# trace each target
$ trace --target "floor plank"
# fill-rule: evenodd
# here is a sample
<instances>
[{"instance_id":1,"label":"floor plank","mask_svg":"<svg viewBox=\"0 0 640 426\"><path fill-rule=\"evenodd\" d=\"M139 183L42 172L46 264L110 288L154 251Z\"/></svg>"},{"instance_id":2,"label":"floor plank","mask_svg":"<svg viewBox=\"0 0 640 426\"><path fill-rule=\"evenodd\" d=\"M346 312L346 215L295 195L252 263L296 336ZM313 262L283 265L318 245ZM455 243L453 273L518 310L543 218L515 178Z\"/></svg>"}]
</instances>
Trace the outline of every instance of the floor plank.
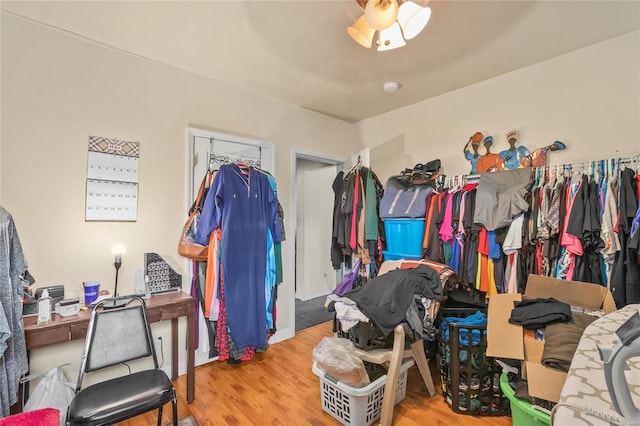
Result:
<instances>
[{"instance_id":1,"label":"floor plank","mask_svg":"<svg viewBox=\"0 0 640 426\"><path fill-rule=\"evenodd\" d=\"M297 332L295 338L270 346L265 353L257 354L252 361L236 365L216 361L196 367L196 400L191 404L186 404L186 376L180 376L175 383L179 400L179 418L193 414L200 426L241 425L341 425L321 408L319 379L312 371L312 350L323 336L331 336L331 321ZM430 398L416 366L411 368L408 373L406 398L395 407L393 426L443 425L450 426L506 426L512 424L510 417L479 416L463 415L453 412L443 399L440 390L440 377L433 360L430 365L437 393ZM156 424L156 415L152 412L120 424L127 426L144 426ZM167 406L163 415L163 424L169 423L171 409Z\"/></svg>"}]
</instances>

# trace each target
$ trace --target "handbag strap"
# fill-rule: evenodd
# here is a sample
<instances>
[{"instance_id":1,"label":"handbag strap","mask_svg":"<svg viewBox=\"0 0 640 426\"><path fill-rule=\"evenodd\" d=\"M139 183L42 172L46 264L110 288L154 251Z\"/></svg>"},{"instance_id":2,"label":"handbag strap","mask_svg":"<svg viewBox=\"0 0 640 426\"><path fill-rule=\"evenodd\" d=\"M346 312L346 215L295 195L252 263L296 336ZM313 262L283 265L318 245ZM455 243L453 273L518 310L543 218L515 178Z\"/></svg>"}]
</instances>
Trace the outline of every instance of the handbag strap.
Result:
<instances>
[{"instance_id":1,"label":"handbag strap","mask_svg":"<svg viewBox=\"0 0 640 426\"><path fill-rule=\"evenodd\" d=\"M205 189L209 187L212 179L213 174L208 170L201 183L195 200L189 211L190 216L197 208L199 208L201 204L201 200L204 193Z\"/></svg>"}]
</instances>

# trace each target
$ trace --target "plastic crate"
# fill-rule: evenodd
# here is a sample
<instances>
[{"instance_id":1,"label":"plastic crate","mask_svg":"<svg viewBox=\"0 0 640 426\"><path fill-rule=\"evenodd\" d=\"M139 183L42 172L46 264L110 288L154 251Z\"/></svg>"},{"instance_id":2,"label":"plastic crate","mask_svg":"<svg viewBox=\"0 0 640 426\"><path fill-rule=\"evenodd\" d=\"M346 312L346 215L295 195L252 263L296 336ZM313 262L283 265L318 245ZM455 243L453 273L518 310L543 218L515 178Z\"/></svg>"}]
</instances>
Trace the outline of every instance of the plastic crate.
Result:
<instances>
[{"instance_id":1,"label":"plastic crate","mask_svg":"<svg viewBox=\"0 0 640 426\"><path fill-rule=\"evenodd\" d=\"M382 348L391 348L393 345L394 334L390 332L386 337L383 333L382 330L371 321L369 322L360 322L345 332L342 330L340 321L339 321L334 314L334 330L337 336L342 338L346 338L353 342L356 347L363 350L368 350Z\"/></svg>"},{"instance_id":2,"label":"plastic crate","mask_svg":"<svg viewBox=\"0 0 640 426\"><path fill-rule=\"evenodd\" d=\"M512 424L516 426L530 426L551 425L551 416L547 413L533 408L531 404L526 401L519 399L515 397L515 392L508 383L507 375L503 373L500 377L500 386L505 396L509 399L512 419Z\"/></svg>"},{"instance_id":3,"label":"plastic crate","mask_svg":"<svg viewBox=\"0 0 640 426\"><path fill-rule=\"evenodd\" d=\"M412 260L419 259L421 255L410 254L404 253L396 253L385 250L382 250L383 258L385 261L388 260L395 260L408 259Z\"/></svg>"},{"instance_id":4,"label":"plastic crate","mask_svg":"<svg viewBox=\"0 0 640 426\"><path fill-rule=\"evenodd\" d=\"M320 379L320 389L322 409L344 425L370 425L380 418L386 378L386 374L366 386L361 388L352 387L338 381L327 375L314 362L312 370ZM415 363L411 358L402 364L399 372L394 406L405 398L408 372L409 368Z\"/></svg>"},{"instance_id":5,"label":"plastic crate","mask_svg":"<svg viewBox=\"0 0 640 426\"><path fill-rule=\"evenodd\" d=\"M416 258L421 258L423 250L422 246L424 237L425 223L425 219L384 219L385 238L386 244L386 250L390 253L395 253Z\"/></svg>"},{"instance_id":6,"label":"plastic crate","mask_svg":"<svg viewBox=\"0 0 640 426\"><path fill-rule=\"evenodd\" d=\"M438 350L437 359L441 375L443 396L454 412L461 414L488 416L501 416L510 414L510 404L500 388L500 376L503 370L493 357L486 357L486 322L482 325L471 325L460 323L448 318L465 318L479 311L485 313L487 311L470 308L446 308L440 310L440 324L438 336Z\"/></svg>"}]
</instances>

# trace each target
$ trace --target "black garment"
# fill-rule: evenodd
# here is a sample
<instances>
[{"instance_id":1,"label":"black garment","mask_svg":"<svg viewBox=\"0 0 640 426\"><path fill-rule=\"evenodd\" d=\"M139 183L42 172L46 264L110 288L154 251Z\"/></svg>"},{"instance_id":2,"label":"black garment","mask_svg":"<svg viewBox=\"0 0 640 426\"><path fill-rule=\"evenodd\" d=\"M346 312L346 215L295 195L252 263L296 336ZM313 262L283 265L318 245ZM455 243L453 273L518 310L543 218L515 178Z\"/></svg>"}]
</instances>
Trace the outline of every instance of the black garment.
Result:
<instances>
[{"instance_id":1,"label":"black garment","mask_svg":"<svg viewBox=\"0 0 640 426\"><path fill-rule=\"evenodd\" d=\"M363 286L345 294L344 297L353 300L361 311L382 330L385 336L391 333L396 326L405 321L407 310L413 300L414 295L424 296L428 299L442 300L442 283L438 273L433 269L425 265L421 265L416 268L406 269L396 269L373 279Z\"/></svg>"},{"instance_id":2,"label":"black garment","mask_svg":"<svg viewBox=\"0 0 640 426\"><path fill-rule=\"evenodd\" d=\"M439 236L439 230L444 211L446 197L442 197L442 203L439 202L439 194L433 193L428 197L437 197L432 208L432 212L429 225L429 233L427 236L427 247L424 253L424 258L435 261L435 262L444 263L444 259L442 254L441 243ZM426 199L431 201L431 198Z\"/></svg>"},{"instance_id":3,"label":"black garment","mask_svg":"<svg viewBox=\"0 0 640 426\"><path fill-rule=\"evenodd\" d=\"M514 308L509 319L509 323L521 325L527 329L533 329L542 328L547 324L558 321L568 321L571 317L571 310L570 305L559 301L553 298L538 298L514 302Z\"/></svg>"},{"instance_id":4,"label":"black garment","mask_svg":"<svg viewBox=\"0 0 640 426\"><path fill-rule=\"evenodd\" d=\"M197 294L201 311L205 312L204 286L206 285L206 274L207 262L196 262L197 268L197 273L195 274ZM205 324L207 331L209 346L209 352L208 357L211 358L218 356L218 352L216 348L216 332L217 322L206 319ZM196 348L198 347L198 343L196 340ZM199 334L196 332L196 339Z\"/></svg>"},{"instance_id":5,"label":"black garment","mask_svg":"<svg viewBox=\"0 0 640 426\"><path fill-rule=\"evenodd\" d=\"M462 273L460 278L462 283L470 287L475 287L477 264L478 235L482 225L474 224L475 206L475 202L477 189L475 188L468 191L465 202L465 212L463 218L463 224L466 236L463 251L463 258L460 267Z\"/></svg>"},{"instance_id":6,"label":"black garment","mask_svg":"<svg viewBox=\"0 0 640 426\"><path fill-rule=\"evenodd\" d=\"M632 169L626 168L622 172L620 178L619 213L619 222L618 233L621 249L616 255L613 267L610 286L618 310L628 304L640 303L640 272L638 264L637 256L630 255L629 249L630 245L630 232L632 222L638 207L637 190L637 181L635 177L635 173Z\"/></svg>"},{"instance_id":7,"label":"black garment","mask_svg":"<svg viewBox=\"0 0 640 426\"><path fill-rule=\"evenodd\" d=\"M331 260L333 269L340 269L343 259L343 254L342 249L338 241L338 237L341 233L340 228L342 223L340 219L341 203L341 197L343 192L344 176L343 172L341 170L336 176L332 184L332 188L334 193L334 200L332 228Z\"/></svg>"},{"instance_id":8,"label":"black garment","mask_svg":"<svg viewBox=\"0 0 640 426\"><path fill-rule=\"evenodd\" d=\"M600 256L600 250L605 246L601 238L600 207L597 184L589 180L587 176L583 174L581 186L575 196L573 206L567 227L567 233L580 238L583 248L583 256L575 256L575 265L572 279L576 281L587 282L602 284L603 280L602 273L602 262Z\"/></svg>"}]
</instances>

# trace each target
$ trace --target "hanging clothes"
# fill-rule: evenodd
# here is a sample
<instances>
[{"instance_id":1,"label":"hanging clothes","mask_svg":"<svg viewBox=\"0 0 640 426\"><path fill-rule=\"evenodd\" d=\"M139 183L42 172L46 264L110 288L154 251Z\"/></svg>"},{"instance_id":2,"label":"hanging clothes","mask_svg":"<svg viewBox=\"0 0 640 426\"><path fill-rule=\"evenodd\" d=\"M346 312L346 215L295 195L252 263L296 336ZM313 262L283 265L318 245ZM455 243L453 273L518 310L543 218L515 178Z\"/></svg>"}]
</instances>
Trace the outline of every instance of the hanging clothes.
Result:
<instances>
[{"instance_id":1,"label":"hanging clothes","mask_svg":"<svg viewBox=\"0 0 640 426\"><path fill-rule=\"evenodd\" d=\"M196 234L196 241L201 244L208 244L210 233L219 226L222 232L220 248L228 327L235 344L239 347L266 347L267 339L267 319L265 297L265 279L267 272L267 233L270 232L274 242L281 240L281 231L278 216L278 201L266 174L252 167L242 168L235 164L221 165L215 176L205 202Z\"/></svg>"},{"instance_id":2,"label":"hanging clothes","mask_svg":"<svg viewBox=\"0 0 640 426\"><path fill-rule=\"evenodd\" d=\"M342 200L344 182L345 180L343 171L339 171L332 184L332 188L334 193L334 203L333 210L332 231L331 260L333 269L340 269L344 256L342 246L340 242L340 236L344 234L344 224L341 218L341 212L343 207Z\"/></svg>"},{"instance_id":3,"label":"hanging clothes","mask_svg":"<svg viewBox=\"0 0 640 426\"><path fill-rule=\"evenodd\" d=\"M0 317L0 399L1 418L10 415L10 407L18 402L18 390L20 377L28 372L28 362L22 316L24 290L35 281L27 271L27 264L13 219L9 212L0 206L0 302L1 306Z\"/></svg>"},{"instance_id":4,"label":"hanging clothes","mask_svg":"<svg viewBox=\"0 0 640 426\"><path fill-rule=\"evenodd\" d=\"M575 253L575 263L572 280L577 281L601 284L602 280L600 256L600 251L604 246L600 235L601 231L599 204L596 183L583 174L579 188L575 195L573 205L567 226L567 233L579 239L582 249L582 253Z\"/></svg>"},{"instance_id":5,"label":"hanging clothes","mask_svg":"<svg viewBox=\"0 0 640 426\"><path fill-rule=\"evenodd\" d=\"M367 265L371 276L375 276L381 259L380 247L381 243L381 222L377 211L384 192L383 186L372 169L358 165L345 175L342 171L338 172L332 184L334 195L331 253L331 261L334 269L340 269L343 263L350 268L352 263L352 256L361 259L363 265Z\"/></svg>"},{"instance_id":6,"label":"hanging clothes","mask_svg":"<svg viewBox=\"0 0 640 426\"><path fill-rule=\"evenodd\" d=\"M637 257L633 255L633 249L629 252L631 226L638 207L637 182L636 174L631 168L626 168L620 174L620 187L618 221L618 234L620 241L620 250L617 254L613 267L611 281L611 289L616 305L619 309L627 304L640 303L640 270Z\"/></svg>"}]
</instances>

